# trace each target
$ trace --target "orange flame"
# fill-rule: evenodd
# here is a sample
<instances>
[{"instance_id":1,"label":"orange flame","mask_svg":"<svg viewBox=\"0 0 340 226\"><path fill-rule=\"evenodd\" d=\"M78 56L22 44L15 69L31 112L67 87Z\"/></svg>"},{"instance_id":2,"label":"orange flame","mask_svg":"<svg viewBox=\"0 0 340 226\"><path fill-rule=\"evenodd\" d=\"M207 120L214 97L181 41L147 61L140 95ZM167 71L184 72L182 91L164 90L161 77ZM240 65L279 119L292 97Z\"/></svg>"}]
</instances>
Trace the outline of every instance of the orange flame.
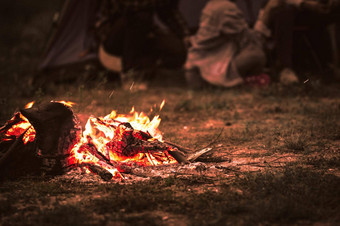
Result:
<instances>
[{"instance_id":1,"label":"orange flame","mask_svg":"<svg viewBox=\"0 0 340 226\"><path fill-rule=\"evenodd\" d=\"M25 145L26 144L34 141L36 134L36 132L33 127L29 122L27 118L22 115L21 113L17 113L13 118L9 120L9 123L13 122L17 122L2 135L0 136L3 136L2 140L4 141L8 141L13 139L14 136L16 139L28 129L28 131L27 131L22 139Z\"/></svg>"},{"instance_id":2,"label":"orange flame","mask_svg":"<svg viewBox=\"0 0 340 226\"><path fill-rule=\"evenodd\" d=\"M82 136L80 142L77 143L71 151L71 156L73 156L70 161L71 164L78 163L92 163L101 164L102 168L109 169L113 168L107 165L103 165L101 160L92 151L92 147L113 164L111 166L118 162L121 163L128 163L132 162L147 166L148 165L155 165L177 163L177 161L171 156L167 154L167 151L150 153L146 152L127 153L123 154L121 153L124 148L127 148L124 139L127 137L131 138L130 136L139 138L144 136L144 140L162 140L162 135L158 128L161 120L158 115L151 120L142 112L138 114L133 107L129 114L119 114L115 111L104 117L94 118L96 117L90 117L87 122Z\"/></svg>"},{"instance_id":3,"label":"orange flame","mask_svg":"<svg viewBox=\"0 0 340 226\"><path fill-rule=\"evenodd\" d=\"M82 135L74 146L70 148L70 156L68 160L70 165L81 165L82 163L95 164L107 170L116 177L122 177L119 169L121 164L136 164L144 166L153 166L163 164L178 163L168 152L170 149L166 147L161 150L152 150L152 153L145 147L143 142L152 142L157 140L162 142L162 135L158 128L162 119L157 115L151 119L144 113L136 112L133 106L131 110L128 114L118 114L115 110L104 117L89 117ZM10 121L18 120L11 128L6 131L5 138L14 136L18 137L25 131L30 128L26 133L23 139L25 144L34 141L36 133L33 127L27 119L21 113L17 113ZM72 107L75 103L63 101L54 101ZM26 105L26 108L33 107L34 101ZM160 111L164 106L165 102L164 99L160 106ZM135 149L131 148L130 142L137 142L132 145ZM0 136L0 142L4 140Z\"/></svg>"},{"instance_id":4,"label":"orange flame","mask_svg":"<svg viewBox=\"0 0 340 226\"><path fill-rule=\"evenodd\" d=\"M8 123L12 123L16 122L12 127L7 130L4 134L0 136L0 142L3 141L7 141L12 140L14 136L16 139L28 129L28 130L25 134L22 140L23 140L24 144L35 141L34 140L36 135L36 131L35 130L27 118L20 113L17 113L14 117L9 120ZM59 101L51 101L61 103L67 106L71 107L75 104L73 102ZM33 102L30 102L25 105L25 109L27 109L32 108L35 102L36 101L31 101Z\"/></svg>"},{"instance_id":5,"label":"orange flame","mask_svg":"<svg viewBox=\"0 0 340 226\"><path fill-rule=\"evenodd\" d=\"M66 106L71 107L72 107L76 104L74 102L66 101L53 101L51 102L55 102L63 104Z\"/></svg>"}]
</instances>

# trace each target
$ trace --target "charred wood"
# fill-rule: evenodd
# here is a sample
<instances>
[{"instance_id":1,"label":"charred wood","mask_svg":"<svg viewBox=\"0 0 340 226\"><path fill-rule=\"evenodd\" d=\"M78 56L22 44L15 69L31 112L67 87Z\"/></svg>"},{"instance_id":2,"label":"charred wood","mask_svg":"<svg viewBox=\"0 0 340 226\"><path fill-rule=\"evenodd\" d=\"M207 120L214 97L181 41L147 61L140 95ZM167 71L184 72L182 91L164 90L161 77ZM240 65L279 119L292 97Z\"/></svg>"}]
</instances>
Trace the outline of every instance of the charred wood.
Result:
<instances>
[{"instance_id":1,"label":"charred wood","mask_svg":"<svg viewBox=\"0 0 340 226\"><path fill-rule=\"evenodd\" d=\"M41 171L42 161L36 154L36 146L33 142L24 146L22 139L26 132L22 133L11 145L0 159L0 179L15 179L22 176L29 175L41 175Z\"/></svg>"},{"instance_id":2,"label":"charred wood","mask_svg":"<svg viewBox=\"0 0 340 226\"><path fill-rule=\"evenodd\" d=\"M9 148L5 153L0 159L0 172L6 164L6 163L10 161L10 159L19 149L20 145L23 145L23 141L22 140L26 133L29 129L29 128L22 134L21 134Z\"/></svg>"},{"instance_id":3,"label":"charred wood","mask_svg":"<svg viewBox=\"0 0 340 226\"><path fill-rule=\"evenodd\" d=\"M107 170L97 165L92 164L88 163L82 163L77 166L84 167L86 167L92 172L98 175L105 181L110 181L113 177L115 175L113 175Z\"/></svg>"},{"instance_id":4,"label":"charred wood","mask_svg":"<svg viewBox=\"0 0 340 226\"><path fill-rule=\"evenodd\" d=\"M211 149L213 148L206 148L202 149L196 152L191 154L192 155L189 155L187 159L189 162L193 162L198 158L203 155L213 150Z\"/></svg>"},{"instance_id":5,"label":"charred wood","mask_svg":"<svg viewBox=\"0 0 340 226\"><path fill-rule=\"evenodd\" d=\"M11 120L7 121L5 125L0 128L0 135L5 133L6 132L15 125L22 121L23 121L20 116L20 114L18 111Z\"/></svg>"},{"instance_id":6,"label":"charred wood","mask_svg":"<svg viewBox=\"0 0 340 226\"><path fill-rule=\"evenodd\" d=\"M175 149L172 149L167 152L172 156L172 157L176 159L177 162L182 163L189 163L189 162L186 157L183 153Z\"/></svg>"},{"instance_id":7,"label":"charred wood","mask_svg":"<svg viewBox=\"0 0 340 226\"><path fill-rule=\"evenodd\" d=\"M112 166L117 166L117 163L114 161L109 159L100 152L97 149L92 143L87 143L89 144L85 144L81 146L84 148L90 153L101 161L106 163Z\"/></svg>"},{"instance_id":8,"label":"charred wood","mask_svg":"<svg viewBox=\"0 0 340 226\"><path fill-rule=\"evenodd\" d=\"M72 130L80 130L79 126L71 109L63 104L55 102L50 102L48 103L42 104L36 107L21 110L20 112L26 117L36 130L36 140L39 147L43 155L45 154L49 155L54 154L65 154L63 153L57 153L60 152L64 152L69 150L64 147L68 145L62 140L59 139L64 139L69 136ZM76 136L74 134L72 138Z\"/></svg>"},{"instance_id":9,"label":"charred wood","mask_svg":"<svg viewBox=\"0 0 340 226\"><path fill-rule=\"evenodd\" d=\"M190 149L177 144L173 143L169 141L165 141L163 142L172 147L178 148L177 149L181 151L183 151L181 152L188 154L186 153L191 153L194 151Z\"/></svg>"}]
</instances>

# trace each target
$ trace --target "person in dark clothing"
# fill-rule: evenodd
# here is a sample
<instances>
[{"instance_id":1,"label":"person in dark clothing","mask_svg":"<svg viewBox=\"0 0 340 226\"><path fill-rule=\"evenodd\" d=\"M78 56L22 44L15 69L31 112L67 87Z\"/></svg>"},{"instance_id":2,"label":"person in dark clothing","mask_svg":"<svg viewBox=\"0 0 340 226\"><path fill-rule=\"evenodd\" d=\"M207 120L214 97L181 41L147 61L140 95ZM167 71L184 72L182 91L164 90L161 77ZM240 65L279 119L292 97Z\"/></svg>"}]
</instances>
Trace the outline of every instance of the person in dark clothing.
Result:
<instances>
[{"instance_id":1,"label":"person in dark clothing","mask_svg":"<svg viewBox=\"0 0 340 226\"><path fill-rule=\"evenodd\" d=\"M190 34L187 24L178 9L179 0L112 0L110 3L115 10L114 11L109 33L103 43L103 49L108 53L115 56L120 56L122 61L121 70L123 74L127 74L131 71L136 71L134 74L149 73L155 66L160 65L167 67L181 67L185 61L186 57L186 41ZM155 22L155 16L159 22ZM167 28L166 32L164 27Z\"/></svg>"},{"instance_id":2,"label":"person in dark clothing","mask_svg":"<svg viewBox=\"0 0 340 226\"><path fill-rule=\"evenodd\" d=\"M332 54L337 54L336 43L332 47L331 38L329 31L329 25L338 23L339 19L338 7L339 5L339 0L286 0L288 4L277 12L277 16L272 21L270 26L273 32L273 41L275 48L270 52L274 72L279 73L278 77L281 83L288 83L285 79L288 75L298 75L303 78L303 74L308 74L313 73L320 74L331 74L328 72L326 73L327 68L334 60Z\"/></svg>"}]
</instances>

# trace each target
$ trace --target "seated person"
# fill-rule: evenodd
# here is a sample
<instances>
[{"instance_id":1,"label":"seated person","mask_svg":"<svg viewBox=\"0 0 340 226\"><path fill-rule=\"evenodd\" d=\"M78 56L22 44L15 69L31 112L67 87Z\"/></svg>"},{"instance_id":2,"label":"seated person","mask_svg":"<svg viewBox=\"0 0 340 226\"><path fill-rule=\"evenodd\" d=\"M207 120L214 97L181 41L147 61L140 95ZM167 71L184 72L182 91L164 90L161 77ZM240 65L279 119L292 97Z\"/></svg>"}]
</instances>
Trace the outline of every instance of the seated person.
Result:
<instances>
[{"instance_id":1,"label":"seated person","mask_svg":"<svg viewBox=\"0 0 340 226\"><path fill-rule=\"evenodd\" d=\"M277 0L270 0L259 17L253 29L250 29L241 11L232 1L226 0L210 0L202 11L200 26L198 32L191 40L192 47L189 50L186 65L186 78L190 86L194 88L199 88L205 81L211 84L224 87L232 87L243 83L245 77L251 75L259 74L263 69L266 63L266 58L263 46L265 38L270 36L270 31L267 26L274 9L281 5L283 1Z\"/></svg>"},{"instance_id":2,"label":"seated person","mask_svg":"<svg viewBox=\"0 0 340 226\"><path fill-rule=\"evenodd\" d=\"M339 0L285 0L287 4L280 8L271 22L270 27L272 34L271 44L274 44L272 49L268 52L270 55L270 60L269 64L274 74L279 74L278 79L282 84L286 84L290 82L290 77L297 76L295 72L304 80L308 78L312 75L321 75L327 77L331 74L329 66L337 59L336 35L330 35L330 25L338 22L338 10Z\"/></svg>"},{"instance_id":3,"label":"seated person","mask_svg":"<svg viewBox=\"0 0 340 226\"><path fill-rule=\"evenodd\" d=\"M150 73L155 66L160 65L167 67L182 67L185 61L186 55L186 50L185 43L186 37L189 37L189 30L185 21L178 9L178 0L111 0L112 7L116 9L113 14L113 18L111 22L110 30L104 41L101 49L113 56L118 56L121 60L121 64L112 69L122 73L123 76L132 71L138 76L144 73ZM155 17L168 28L168 34L160 29L155 22ZM104 63L104 66L111 67Z\"/></svg>"},{"instance_id":4,"label":"seated person","mask_svg":"<svg viewBox=\"0 0 340 226\"><path fill-rule=\"evenodd\" d=\"M261 80L265 82L270 78L262 73L265 65L266 65L265 42L271 36L271 29L281 8L291 7L308 9L313 5L320 5L310 0L269 0L260 13L252 30L247 23L243 14L234 2L230 0L210 0L202 11L200 27L196 35L192 37L192 46L189 50L186 65L186 78L189 84L193 88L198 88L207 83L214 85L225 87L232 87L244 83L245 80L259 74L265 76ZM289 84L298 82L298 78L293 71L284 69L290 67L291 52L287 51L279 51L286 53L277 58L281 63L280 83ZM276 43L276 48L282 46L288 46L283 44L288 44L289 40L278 39L280 43ZM292 22L295 15L285 15L284 21Z\"/></svg>"}]
</instances>

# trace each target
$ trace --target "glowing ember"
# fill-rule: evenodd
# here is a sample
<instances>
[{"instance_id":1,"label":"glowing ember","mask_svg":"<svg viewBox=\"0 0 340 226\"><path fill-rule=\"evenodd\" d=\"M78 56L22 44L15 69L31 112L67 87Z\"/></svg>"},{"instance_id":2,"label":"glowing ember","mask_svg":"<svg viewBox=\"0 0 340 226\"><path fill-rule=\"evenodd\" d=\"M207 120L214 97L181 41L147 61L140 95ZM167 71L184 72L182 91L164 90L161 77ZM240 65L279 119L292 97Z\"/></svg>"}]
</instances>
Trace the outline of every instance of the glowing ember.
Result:
<instances>
[{"instance_id":1,"label":"glowing ember","mask_svg":"<svg viewBox=\"0 0 340 226\"><path fill-rule=\"evenodd\" d=\"M123 177L119 172L124 172L123 166L131 166L135 165L144 166L154 166L164 164L172 164L178 162L168 153L173 150L162 142L162 135L158 128L161 120L157 114L152 120L145 114L136 112L133 107L129 114L119 114L115 111L104 117L90 117L81 136L76 139L76 143L69 148L68 166L81 166L91 170L91 167L85 166L98 166L108 171L115 177ZM36 133L33 127L27 119L21 113L17 113L0 131L1 133L0 142L16 139L28 129L23 139L25 144L34 141ZM62 101L58 101L66 106L70 107L75 103ZM34 101L25 106L28 108L33 107ZM160 110L164 107L165 101L160 104Z\"/></svg>"},{"instance_id":2,"label":"glowing ember","mask_svg":"<svg viewBox=\"0 0 340 226\"><path fill-rule=\"evenodd\" d=\"M0 129L0 142L5 141L9 141L15 139L16 139L27 130L22 140L23 140L24 144L26 144L29 142L33 142L35 138L36 132L26 117L25 117L20 113L16 113L14 117L10 119L4 127ZM8 129L9 130L4 131L4 128L8 125L12 126ZM4 133L1 132L5 131L4 132Z\"/></svg>"}]
</instances>

